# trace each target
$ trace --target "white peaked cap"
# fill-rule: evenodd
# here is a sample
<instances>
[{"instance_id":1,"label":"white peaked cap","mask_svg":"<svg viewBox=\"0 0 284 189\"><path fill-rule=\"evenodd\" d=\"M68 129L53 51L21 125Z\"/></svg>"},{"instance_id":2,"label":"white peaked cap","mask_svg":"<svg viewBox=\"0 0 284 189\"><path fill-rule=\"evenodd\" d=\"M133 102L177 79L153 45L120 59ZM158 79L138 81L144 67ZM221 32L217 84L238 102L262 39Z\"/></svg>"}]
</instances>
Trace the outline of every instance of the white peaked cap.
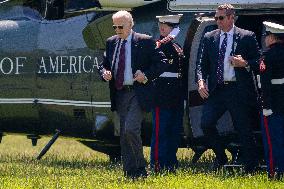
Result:
<instances>
[{"instance_id":1,"label":"white peaked cap","mask_svg":"<svg viewBox=\"0 0 284 189\"><path fill-rule=\"evenodd\" d=\"M165 23L179 24L179 22L180 18L184 15L182 14L179 14L175 15L171 15L157 16L155 17L159 19L159 22L164 23Z\"/></svg>"},{"instance_id":2,"label":"white peaked cap","mask_svg":"<svg viewBox=\"0 0 284 189\"><path fill-rule=\"evenodd\" d=\"M266 21L263 22L263 23L265 27L266 31L266 32L270 32L274 34L283 34L284 32L284 26L279 24L274 23Z\"/></svg>"}]
</instances>

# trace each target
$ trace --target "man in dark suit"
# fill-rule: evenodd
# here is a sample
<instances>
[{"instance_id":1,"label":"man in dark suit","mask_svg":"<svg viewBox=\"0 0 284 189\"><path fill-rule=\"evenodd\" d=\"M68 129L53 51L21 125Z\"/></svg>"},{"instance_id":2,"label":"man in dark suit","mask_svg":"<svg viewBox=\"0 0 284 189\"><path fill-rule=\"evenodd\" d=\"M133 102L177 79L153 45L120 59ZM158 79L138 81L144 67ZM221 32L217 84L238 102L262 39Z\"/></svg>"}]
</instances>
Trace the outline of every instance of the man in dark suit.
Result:
<instances>
[{"instance_id":1,"label":"man in dark suit","mask_svg":"<svg viewBox=\"0 0 284 189\"><path fill-rule=\"evenodd\" d=\"M152 106L151 85L151 81L156 78L162 73L168 65L168 62L163 53L155 47L155 41L149 36L137 33L132 30L133 25L133 19L131 14L126 11L119 11L113 15L113 27L117 35L108 38L106 44L106 50L103 62L99 68L101 75L104 80L109 82L111 103L112 111L117 111L120 119L120 141L124 175L133 178L148 176L145 169L146 163L144 159L142 142L140 134L141 134L141 125L143 116L143 110L150 110Z\"/></svg>"},{"instance_id":2,"label":"man in dark suit","mask_svg":"<svg viewBox=\"0 0 284 189\"><path fill-rule=\"evenodd\" d=\"M203 40L201 52L197 64L197 70L198 90L200 95L205 101L201 123L205 136L209 137L210 141L210 146L214 151L216 155L215 168L222 166L228 161L224 151L225 145L219 140L218 134L215 126L217 121L227 109L230 112L235 128L238 132L240 142L242 146L241 150L244 157L240 157L244 166L246 172L253 171L256 165L256 158L255 143L250 123L251 110L255 106L256 100L255 86L252 72L258 69L258 62L260 55L259 47L253 32L239 28L234 25L235 12L233 6L229 4L223 4L218 7L215 14L215 19L219 28L211 32L206 33ZM206 83L208 79L208 88Z\"/></svg>"}]
</instances>

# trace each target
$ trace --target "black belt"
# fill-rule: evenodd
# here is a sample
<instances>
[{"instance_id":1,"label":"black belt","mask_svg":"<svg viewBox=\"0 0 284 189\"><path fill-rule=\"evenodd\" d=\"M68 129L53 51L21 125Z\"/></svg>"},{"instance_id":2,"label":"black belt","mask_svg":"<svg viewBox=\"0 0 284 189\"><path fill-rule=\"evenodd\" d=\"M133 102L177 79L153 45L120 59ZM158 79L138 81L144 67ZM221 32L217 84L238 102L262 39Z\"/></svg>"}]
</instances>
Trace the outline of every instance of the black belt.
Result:
<instances>
[{"instance_id":1,"label":"black belt","mask_svg":"<svg viewBox=\"0 0 284 189\"><path fill-rule=\"evenodd\" d=\"M122 89L120 90L123 91L132 91L134 89L133 85L123 85Z\"/></svg>"},{"instance_id":2,"label":"black belt","mask_svg":"<svg viewBox=\"0 0 284 189\"><path fill-rule=\"evenodd\" d=\"M224 80L223 85L227 85L234 84L237 82L235 81L225 81Z\"/></svg>"},{"instance_id":3,"label":"black belt","mask_svg":"<svg viewBox=\"0 0 284 189\"><path fill-rule=\"evenodd\" d=\"M224 87L234 85L236 84L236 81L224 81L216 86L220 87Z\"/></svg>"}]
</instances>

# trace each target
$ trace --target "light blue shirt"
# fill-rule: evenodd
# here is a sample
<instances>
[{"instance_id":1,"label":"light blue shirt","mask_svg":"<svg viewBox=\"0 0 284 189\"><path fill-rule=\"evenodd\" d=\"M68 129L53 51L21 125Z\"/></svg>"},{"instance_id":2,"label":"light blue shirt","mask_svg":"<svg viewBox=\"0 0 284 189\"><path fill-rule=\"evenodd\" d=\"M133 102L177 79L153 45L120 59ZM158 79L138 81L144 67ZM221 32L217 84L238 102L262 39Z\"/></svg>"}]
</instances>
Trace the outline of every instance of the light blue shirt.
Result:
<instances>
[{"instance_id":1,"label":"light blue shirt","mask_svg":"<svg viewBox=\"0 0 284 189\"><path fill-rule=\"evenodd\" d=\"M227 33L227 45L224 60L224 71L223 73L224 77L224 81L236 81L235 73L234 68L231 64L230 60L229 62L229 57L231 54L233 42L234 28L236 26L233 26L231 30L229 32L225 32ZM225 37L224 33L221 29L220 38L219 50L221 47L221 45Z\"/></svg>"},{"instance_id":2,"label":"light blue shirt","mask_svg":"<svg viewBox=\"0 0 284 189\"><path fill-rule=\"evenodd\" d=\"M133 85L133 77L131 63L131 47L132 35L132 31L128 37L127 36L127 41L125 45L127 45L124 47L126 47L125 51L126 55L125 53L126 60L125 64L124 79L124 83L122 84L127 85Z\"/></svg>"},{"instance_id":3,"label":"light blue shirt","mask_svg":"<svg viewBox=\"0 0 284 189\"><path fill-rule=\"evenodd\" d=\"M125 65L124 76L124 80L123 85L133 85L133 77L131 63L131 47L132 35L132 31L129 36L126 38L127 42L125 44ZM115 62L116 62L115 67L116 72L117 70L119 58L119 54L122 42L124 41L122 40L120 40L120 42L118 50L118 55Z\"/></svg>"}]
</instances>

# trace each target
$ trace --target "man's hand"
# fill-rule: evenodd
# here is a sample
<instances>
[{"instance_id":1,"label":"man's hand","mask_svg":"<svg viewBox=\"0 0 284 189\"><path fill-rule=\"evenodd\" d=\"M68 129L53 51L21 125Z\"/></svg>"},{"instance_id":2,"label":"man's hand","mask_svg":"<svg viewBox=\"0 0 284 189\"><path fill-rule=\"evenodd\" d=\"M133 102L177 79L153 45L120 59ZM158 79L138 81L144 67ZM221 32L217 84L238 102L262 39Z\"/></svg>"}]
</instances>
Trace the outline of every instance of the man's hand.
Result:
<instances>
[{"instance_id":1,"label":"man's hand","mask_svg":"<svg viewBox=\"0 0 284 189\"><path fill-rule=\"evenodd\" d=\"M145 76L141 70L137 70L135 74L134 75L134 81L136 81L140 83L142 83L146 80Z\"/></svg>"},{"instance_id":2,"label":"man's hand","mask_svg":"<svg viewBox=\"0 0 284 189\"><path fill-rule=\"evenodd\" d=\"M210 97L209 96L208 88L204 80L199 80L198 83L198 91L200 95L203 99Z\"/></svg>"},{"instance_id":3,"label":"man's hand","mask_svg":"<svg viewBox=\"0 0 284 189\"><path fill-rule=\"evenodd\" d=\"M103 76L102 74L103 78L107 81L110 81L112 79L112 75L111 71L104 69L103 70Z\"/></svg>"},{"instance_id":4,"label":"man's hand","mask_svg":"<svg viewBox=\"0 0 284 189\"><path fill-rule=\"evenodd\" d=\"M243 59L241 55L234 55L236 56L231 56L229 57L229 61L231 61L231 65L235 67L246 67L247 65L247 61Z\"/></svg>"}]
</instances>

